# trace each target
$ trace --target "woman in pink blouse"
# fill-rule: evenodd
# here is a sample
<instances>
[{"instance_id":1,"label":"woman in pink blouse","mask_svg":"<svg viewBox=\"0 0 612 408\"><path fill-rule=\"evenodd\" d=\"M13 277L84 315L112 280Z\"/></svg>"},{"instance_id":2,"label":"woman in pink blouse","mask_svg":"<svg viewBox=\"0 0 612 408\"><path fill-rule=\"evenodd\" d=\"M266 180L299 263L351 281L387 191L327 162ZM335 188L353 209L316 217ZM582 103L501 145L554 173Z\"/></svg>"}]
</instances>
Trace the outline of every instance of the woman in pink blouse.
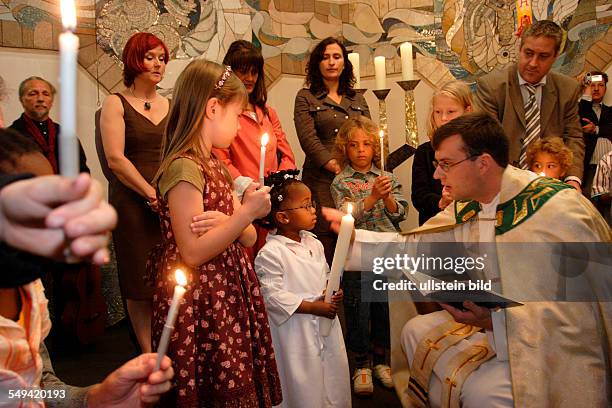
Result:
<instances>
[{"instance_id":1,"label":"woman in pink blouse","mask_svg":"<svg viewBox=\"0 0 612 408\"><path fill-rule=\"evenodd\" d=\"M231 66L233 71L241 80L245 86L249 96L248 106L240 117L240 127L236 137L228 149L213 149L214 155L225 163L234 179L240 176L245 176L257 181L259 177L260 147L261 136L267 132L269 136L269 141L266 148L264 171L266 176L272 172L296 168L294 156L281 125L276 111L266 103L267 97L264 74L264 59L259 49L253 44L244 40L237 40L231 44L224 58L223 64ZM265 244L266 230L258 228L258 241L253 248L254 253L250 254L252 260L259 249Z\"/></svg>"},{"instance_id":2,"label":"woman in pink blouse","mask_svg":"<svg viewBox=\"0 0 612 408\"><path fill-rule=\"evenodd\" d=\"M266 176L272 172L295 168L295 160L290 146L283 131L276 111L266 103L267 99L267 93L264 76L264 59L259 49L253 44L244 40L238 40L231 44L223 60L223 64L231 66L233 71L242 81L246 88L249 95L249 101L248 106L240 118L240 129L231 146L227 149L214 149L215 155L226 164L232 177L245 176L257 181L259 176L260 146L261 135L267 132L270 137L267 147L264 170Z\"/></svg>"}]
</instances>

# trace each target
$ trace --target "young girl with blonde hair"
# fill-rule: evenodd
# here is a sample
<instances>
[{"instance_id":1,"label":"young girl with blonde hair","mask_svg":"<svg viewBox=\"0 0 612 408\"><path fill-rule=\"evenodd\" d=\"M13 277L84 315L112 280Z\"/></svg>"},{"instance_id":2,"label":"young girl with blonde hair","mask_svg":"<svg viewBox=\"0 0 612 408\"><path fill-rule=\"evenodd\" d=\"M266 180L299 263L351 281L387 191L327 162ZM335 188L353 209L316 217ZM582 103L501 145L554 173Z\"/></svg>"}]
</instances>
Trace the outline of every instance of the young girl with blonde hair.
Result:
<instances>
[{"instance_id":1,"label":"young girl with blonde hair","mask_svg":"<svg viewBox=\"0 0 612 408\"><path fill-rule=\"evenodd\" d=\"M473 110L473 103L471 93L467 84L461 81L451 81L435 92L432 97L430 117L428 123L428 134L429 140L418 147L414 159L412 170L412 180L411 199L414 206L419 212L419 225L421 225L446 207L452 200L447 192L443 190L440 181L433 178L435 170L433 163L434 159L434 151L431 145L431 138L436 129L455 118Z\"/></svg>"},{"instance_id":2,"label":"young girl with blonde hair","mask_svg":"<svg viewBox=\"0 0 612 408\"><path fill-rule=\"evenodd\" d=\"M196 60L189 64L178 78L162 146L162 159L160 169L154 180L159 203L163 242L150 257L149 271L154 273L156 285L154 297L153 330L153 349L157 348L175 286L174 271L180 266L189 276L187 291L180 305L175 331L171 338L168 353L175 363L176 387L164 402L169 406L192 407L270 407L281 402L281 392L268 321L257 278L244 250L255 242L256 236L251 222L266 215L270 209L269 188L253 184L246 190L241 204L232 192L231 178L222 163L211 155L211 148L228 148L239 127L238 120L246 101L246 91L240 80L231 72L231 68L203 60ZM198 233L194 232L193 217L202 213L206 216L199 223Z\"/></svg>"}]
</instances>

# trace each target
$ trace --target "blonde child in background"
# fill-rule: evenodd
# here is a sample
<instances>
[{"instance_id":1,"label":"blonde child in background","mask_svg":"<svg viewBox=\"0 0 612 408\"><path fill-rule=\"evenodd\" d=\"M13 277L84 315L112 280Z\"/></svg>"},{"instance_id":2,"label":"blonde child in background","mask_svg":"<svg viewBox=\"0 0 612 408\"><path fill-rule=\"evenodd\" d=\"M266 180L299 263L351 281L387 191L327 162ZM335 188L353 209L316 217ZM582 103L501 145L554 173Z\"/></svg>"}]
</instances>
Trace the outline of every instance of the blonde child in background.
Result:
<instances>
[{"instance_id":1,"label":"blonde child in background","mask_svg":"<svg viewBox=\"0 0 612 408\"><path fill-rule=\"evenodd\" d=\"M433 178L435 170L433 163L435 158L431 142L431 138L435 130L453 119L473 110L473 103L471 93L468 85L461 81L451 81L435 92L432 97L430 118L428 122L428 141L420 145L415 153L412 170L411 201L419 213L419 225L423 224L429 219L448 206L452 201L448 191L444 190L440 181Z\"/></svg>"},{"instance_id":2,"label":"blonde child in background","mask_svg":"<svg viewBox=\"0 0 612 408\"><path fill-rule=\"evenodd\" d=\"M269 188L252 185L245 191L241 204L233 194L231 179L224 165L210 154L212 147L227 148L237 133L240 117L246 102L247 93L241 81L231 72L231 68L203 60L197 60L190 63L178 78L163 140L161 166L154 180L159 203L163 242L151 255L148 271L154 275L156 284L153 313L153 349L157 349L175 287L174 271L180 267L191 277L181 304L168 352L175 364L175 388L163 400L164 406L183 407L270 407L281 402L281 392L267 316L258 281L242 245L253 245L256 237L251 221L266 215L270 208ZM192 218L203 213L206 217L194 226Z\"/></svg>"},{"instance_id":3,"label":"blonde child in background","mask_svg":"<svg viewBox=\"0 0 612 408\"><path fill-rule=\"evenodd\" d=\"M272 185L271 195L272 209L266 220L266 227L277 229L267 236L266 243L259 252L255 260L255 268L260 281L268 313L283 393L282 408L321 408L332 407L343 408L351 406L351 399L348 362L340 324L336 312L342 297L341 290L332 297L332 303L324 302L322 296L325 289L329 271L322 243L309 230L313 229L317 219L315 206L309 187L293 177L300 171L290 170L271 174L266 180L266 184ZM320 321L325 318L334 320L330 334L324 338L319 331Z\"/></svg>"},{"instance_id":4,"label":"blonde child in background","mask_svg":"<svg viewBox=\"0 0 612 408\"><path fill-rule=\"evenodd\" d=\"M540 175L557 179L562 181L571 166L573 158L573 154L570 149L566 147L562 139L558 137L550 137L552 138L539 139L530 144L526 153L527 157L526 159L528 167L531 171Z\"/></svg>"},{"instance_id":5,"label":"blonde child in background","mask_svg":"<svg viewBox=\"0 0 612 408\"><path fill-rule=\"evenodd\" d=\"M348 119L340 129L336 138L335 157L343 170L332 180L331 191L336 207L345 210L348 202L353 203L353 215L355 219L355 228L377 231L398 231L400 222L405 219L408 202L402 197L401 186L393 174L380 172L380 149L378 139L378 128L370 119L361 116ZM353 389L356 394L362 396L369 396L373 394L372 367L374 376L387 388L394 387L390 368L387 363L386 352L389 348L389 311L386 292L376 294L377 299L368 299L372 296L362 292L362 288L371 288L374 275L370 272L350 272L343 275L343 286L345 290L344 307L346 317L347 347L355 353L355 363L356 369L353 375ZM373 349L373 364L370 360L370 345ZM376 279L385 279L378 275Z\"/></svg>"}]
</instances>

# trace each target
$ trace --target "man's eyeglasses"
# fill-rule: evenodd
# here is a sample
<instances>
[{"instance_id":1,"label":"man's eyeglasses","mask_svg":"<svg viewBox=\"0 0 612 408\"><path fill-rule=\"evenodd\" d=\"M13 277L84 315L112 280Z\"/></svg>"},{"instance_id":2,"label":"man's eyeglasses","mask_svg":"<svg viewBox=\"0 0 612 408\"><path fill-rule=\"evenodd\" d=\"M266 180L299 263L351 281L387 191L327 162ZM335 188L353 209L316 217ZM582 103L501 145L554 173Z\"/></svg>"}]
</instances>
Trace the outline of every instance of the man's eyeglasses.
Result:
<instances>
[{"instance_id":1,"label":"man's eyeglasses","mask_svg":"<svg viewBox=\"0 0 612 408\"><path fill-rule=\"evenodd\" d=\"M292 208L284 209L279 210L281 211L285 211L301 209L306 209L308 210L315 209L316 211L317 205L315 201L311 201L301 206Z\"/></svg>"},{"instance_id":2,"label":"man's eyeglasses","mask_svg":"<svg viewBox=\"0 0 612 408\"><path fill-rule=\"evenodd\" d=\"M481 155L482 155L482 153L478 153L467 157L464 159L454 163L442 162L438 162L435 158L432 162L433 166L437 169L439 167L446 173L453 167L458 165L463 162L469 160L471 160Z\"/></svg>"}]
</instances>

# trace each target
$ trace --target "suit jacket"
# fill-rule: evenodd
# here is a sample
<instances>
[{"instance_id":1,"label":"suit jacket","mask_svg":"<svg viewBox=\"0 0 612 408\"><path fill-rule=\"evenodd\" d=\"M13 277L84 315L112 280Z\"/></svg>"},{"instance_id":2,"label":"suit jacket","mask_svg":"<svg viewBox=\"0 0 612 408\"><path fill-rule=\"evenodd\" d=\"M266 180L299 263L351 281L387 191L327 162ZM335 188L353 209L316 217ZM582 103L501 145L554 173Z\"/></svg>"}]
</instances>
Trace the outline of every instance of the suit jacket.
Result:
<instances>
[{"instance_id":1,"label":"suit jacket","mask_svg":"<svg viewBox=\"0 0 612 408\"><path fill-rule=\"evenodd\" d=\"M597 142L597 138L606 138L612 142L612 107L602 104L601 105L601 114L599 120L592 107L592 101L581 99L579 103L579 115L581 119L584 118L588 119L599 127L599 132L595 134L584 133L585 149L585 153L584 162L585 166L589 165Z\"/></svg>"},{"instance_id":2,"label":"suit jacket","mask_svg":"<svg viewBox=\"0 0 612 408\"><path fill-rule=\"evenodd\" d=\"M577 81L567 76L553 72L548 72L546 83L543 87L540 116L540 137L546 138L556 136L562 138L567 146L574 154L573 163L567 175L582 178L585 147L578 114L578 100L581 94L581 90ZM477 89L475 97L476 104L480 109L489 113L499 119L510 141L510 163L517 165L519 158L522 144L522 140L525 136L525 119L524 104L519 85L517 66L512 65L505 70L495 71L481 77L477 82Z\"/></svg>"}]
</instances>

